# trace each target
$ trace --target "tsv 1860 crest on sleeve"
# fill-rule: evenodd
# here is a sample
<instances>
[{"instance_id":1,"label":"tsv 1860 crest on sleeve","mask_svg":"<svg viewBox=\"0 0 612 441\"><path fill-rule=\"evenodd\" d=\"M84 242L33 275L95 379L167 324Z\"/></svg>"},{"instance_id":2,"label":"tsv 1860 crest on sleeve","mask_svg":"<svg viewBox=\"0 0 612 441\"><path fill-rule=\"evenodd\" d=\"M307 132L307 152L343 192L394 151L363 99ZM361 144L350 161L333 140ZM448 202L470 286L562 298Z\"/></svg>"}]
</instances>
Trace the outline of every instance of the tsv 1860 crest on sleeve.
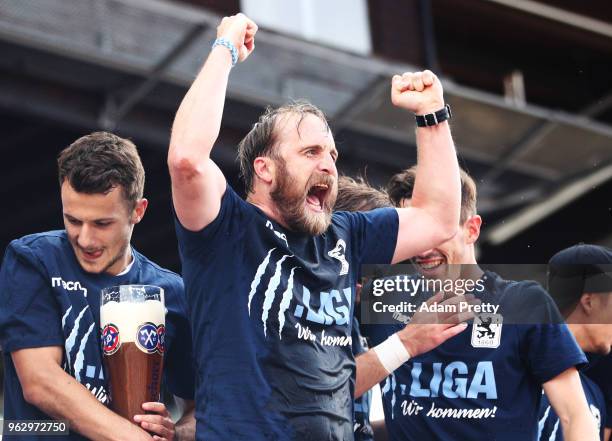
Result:
<instances>
[{"instance_id":1,"label":"tsv 1860 crest on sleeve","mask_svg":"<svg viewBox=\"0 0 612 441\"><path fill-rule=\"evenodd\" d=\"M502 314L485 313L481 313L474 318L471 339L471 345L475 348L496 348L500 345L503 319Z\"/></svg>"}]
</instances>

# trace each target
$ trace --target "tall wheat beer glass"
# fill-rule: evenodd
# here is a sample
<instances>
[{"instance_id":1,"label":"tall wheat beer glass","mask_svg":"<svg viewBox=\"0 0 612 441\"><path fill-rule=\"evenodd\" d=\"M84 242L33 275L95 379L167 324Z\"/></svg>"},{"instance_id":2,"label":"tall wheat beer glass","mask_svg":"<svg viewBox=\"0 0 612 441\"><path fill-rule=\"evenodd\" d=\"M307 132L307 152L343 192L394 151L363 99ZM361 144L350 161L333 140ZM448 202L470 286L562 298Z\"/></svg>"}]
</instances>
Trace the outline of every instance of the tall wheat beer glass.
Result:
<instances>
[{"instance_id":1,"label":"tall wheat beer glass","mask_svg":"<svg viewBox=\"0 0 612 441\"><path fill-rule=\"evenodd\" d=\"M141 406L143 402L159 401L160 387L163 365L163 355L165 347L165 318L164 291L160 287L148 285L123 285L103 289L101 295L100 319L102 347L106 369L106 374L110 376L110 385L111 407L115 412L131 421L134 415L144 413Z\"/></svg>"}]
</instances>

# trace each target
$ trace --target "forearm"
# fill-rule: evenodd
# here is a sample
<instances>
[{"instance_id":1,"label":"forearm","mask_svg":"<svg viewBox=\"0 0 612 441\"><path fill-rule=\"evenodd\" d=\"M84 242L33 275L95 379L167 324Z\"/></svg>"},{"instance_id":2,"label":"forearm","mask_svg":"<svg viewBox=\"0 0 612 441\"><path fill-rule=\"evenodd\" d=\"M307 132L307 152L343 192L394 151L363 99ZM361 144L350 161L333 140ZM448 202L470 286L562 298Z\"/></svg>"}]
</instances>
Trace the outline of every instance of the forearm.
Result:
<instances>
[{"instance_id":1,"label":"forearm","mask_svg":"<svg viewBox=\"0 0 612 441\"><path fill-rule=\"evenodd\" d=\"M169 162L172 163L173 159L179 163L184 159L202 161L207 160L219 133L224 105L229 74L232 65L231 52L226 48L218 45L211 52L207 60L183 100L177 112L172 129L169 154Z\"/></svg>"},{"instance_id":2,"label":"forearm","mask_svg":"<svg viewBox=\"0 0 612 441\"><path fill-rule=\"evenodd\" d=\"M418 171L411 202L413 207L422 209L429 214L434 221L454 229L459 223L461 195L458 161L448 122L446 121L434 126L417 128L416 134L418 163Z\"/></svg>"},{"instance_id":3,"label":"forearm","mask_svg":"<svg viewBox=\"0 0 612 441\"><path fill-rule=\"evenodd\" d=\"M435 314L436 320L446 320L450 323L434 323L430 313L417 312L412 318L411 323L370 350L356 358L356 378L355 397L359 397L373 386L412 358L429 351L466 329L467 325L462 321L472 318L471 314L462 317L461 313L452 313L445 317ZM444 301L444 306L454 305L461 301L458 296ZM441 300L442 295L438 294L427 301L429 305Z\"/></svg>"},{"instance_id":4,"label":"forearm","mask_svg":"<svg viewBox=\"0 0 612 441\"><path fill-rule=\"evenodd\" d=\"M566 441L595 441L599 440L599 435L597 432L595 421L591 413L586 408L584 411L577 414L568 419L561 418L561 423L563 431L563 436Z\"/></svg>"},{"instance_id":5,"label":"forearm","mask_svg":"<svg viewBox=\"0 0 612 441\"><path fill-rule=\"evenodd\" d=\"M366 352L356 357L356 375L355 398L358 398L389 375L389 374L380 361L377 355L373 349L371 349Z\"/></svg>"},{"instance_id":6,"label":"forearm","mask_svg":"<svg viewBox=\"0 0 612 441\"><path fill-rule=\"evenodd\" d=\"M79 433L92 440L99 441L132 440L151 440L152 438L142 429L116 414L103 405L83 386L57 366L46 371L43 377L37 379L35 386L29 388L26 398L30 403L55 419L67 420L71 430Z\"/></svg>"},{"instance_id":7,"label":"forearm","mask_svg":"<svg viewBox=\"0 0 612 441\"><path fill-rule=\"evenodd\" d=\"M547 396L549 401L559 418L563 432L564 439L568 441L597 441L599 438L597 431L595 420L590 411L578 373L574 367L570 367L552 379L543 384L543 389Z\"/></svg>"}]
</instances>

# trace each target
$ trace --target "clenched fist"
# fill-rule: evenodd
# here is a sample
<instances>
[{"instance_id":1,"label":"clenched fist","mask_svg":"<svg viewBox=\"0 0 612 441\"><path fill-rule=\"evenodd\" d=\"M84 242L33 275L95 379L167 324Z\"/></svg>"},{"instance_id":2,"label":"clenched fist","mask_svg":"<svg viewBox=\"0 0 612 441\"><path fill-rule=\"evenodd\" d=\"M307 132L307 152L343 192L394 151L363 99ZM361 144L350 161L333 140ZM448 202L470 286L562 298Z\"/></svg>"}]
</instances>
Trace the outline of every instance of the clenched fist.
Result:
<instances>
[{"instance_id":1,"label":"clenched fist","mask_svg":"<svg viewBox=\"0 0 612 441\"><path fill-rule=\"evenodd\" d=\"M442 86L435 74L428 70L421 72L407 72L401 75L394 75L392 79L391 92L391 100L394 105L411 111L418 115L436 112L444 107L443 91Z\"/></svg>"},{"instance_id":2,"label":"clenched fist","mask_svg":"<svg viewBox=\"0 0 612 441\"><path fill-rule=\"evenodd\" d=\"M223 18L217 29L217 38L224 38L232 42L238 51L238 61L241 62L245 60L254 49L254 37L258 28L255 23L242 13L239 13L233 16Z\"/></svg>"}]
</instances>

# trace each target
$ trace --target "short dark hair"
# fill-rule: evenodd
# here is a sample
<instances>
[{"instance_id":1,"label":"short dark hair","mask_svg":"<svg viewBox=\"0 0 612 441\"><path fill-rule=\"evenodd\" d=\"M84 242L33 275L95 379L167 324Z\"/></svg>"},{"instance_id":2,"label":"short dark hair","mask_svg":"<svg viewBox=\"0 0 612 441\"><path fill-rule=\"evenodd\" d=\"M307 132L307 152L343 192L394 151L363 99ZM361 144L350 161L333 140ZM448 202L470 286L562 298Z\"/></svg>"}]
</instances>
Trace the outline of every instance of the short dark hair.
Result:
<instances>
[{"instance_id":1,"label":"short dark hair","mask_svg":"<svg viewBox=\"0 0 612 441\"><path fill-rule=\"evenodd\" d=\"M334 210L339 211L369 211L377 208L392 207L392 203L387 194L384 190L372 187L362 176L355 178L347 176L340 176L338 180L338 194Z\"/></svg>"},{"instance_id":2,"label":"short dark hair","mask_svg":"<svg viewBox=\"0 0 612 441\"><path fill-rule=\"evenodd\" d=\"M387 192L393 204L398 207L400 206L402 199L411 199L412 197L417 171L416 165L392 176L387 185ZM477 214L477 189L474 179L464 170L460 168L461 192L461 203L460 224L462 224L471 216Z\"/></svg>"},{"instance_id":3,"label":"short dark hair","mask_svg":"<svg viewBox=\"0 0 612 441\"><path fill-rule=\"evenodd\" d=\"M145 174L143 166L135 146L131 141L107 132L95 132L78 139L60 153L57 161L60 187L66 179L77 192L90 194L107 193L116 187L121 187L124 197L130 209L133 209L138 199L142 198L144 189Z\"/></svg>"},{"instance_id":4,"label":"short dark hair","mask_svg":"<svg viewBox=\"0 0 612 441\"><path fill-rule=\"evenodd\" d=\"M296 100L277 108L268 107L249 132L238 145L238 159L240 167L240 175L244 181L246 193L252 192L255 172L254 171L254 161L257 157L264 156L274 156L274 147L277 141L277 125L278 117L290 114L294 114L300 117L297 124L298 128L303 118L310 114L320 118L326 125L329 130L328 122L324 114L319 108L304 100Z\"/></svg>"}]
</instances>

